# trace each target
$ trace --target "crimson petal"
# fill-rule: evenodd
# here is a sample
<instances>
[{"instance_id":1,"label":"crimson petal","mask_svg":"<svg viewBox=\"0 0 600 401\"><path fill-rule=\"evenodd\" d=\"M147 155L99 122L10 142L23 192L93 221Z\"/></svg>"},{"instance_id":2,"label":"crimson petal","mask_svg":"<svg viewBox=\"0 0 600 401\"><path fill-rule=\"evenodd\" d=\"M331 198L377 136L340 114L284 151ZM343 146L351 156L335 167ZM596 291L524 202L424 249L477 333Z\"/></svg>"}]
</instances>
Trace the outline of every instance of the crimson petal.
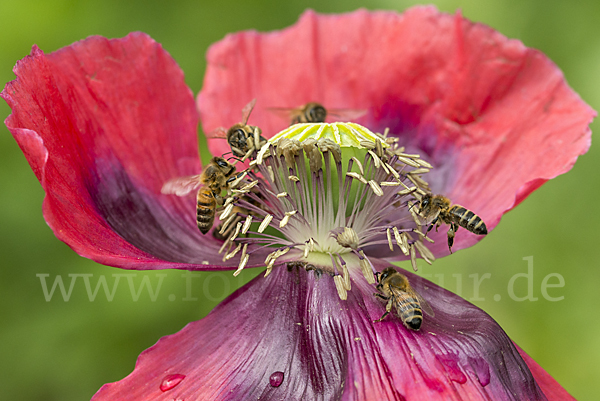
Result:
<instances>
[{"instance_id":1,"label":"crimson petal","mask_svg":"<svg viewBox=\"0 0 600 401\"><path fill-rule=\"evenodd\" d=\"M218 306L204 319L190 324L176 334L166 337L140 355L134 372L119 382L105 385L92 400L203 400L278 399L295 400L364 399L399 400L502 399L541 400L548 384L561 388L547 374L535 377L545 385L540 389L526 363L505 333L485 312L438 286L405 272L435 311L436 317L427 316L419 333L405 328L396 316L379 323L373 323L385 310L384 304L372 295L374 289L361 278L354 282L347 301L340 301L331 277L317 275L302 269L289 271L281 265L266 278L260 277L239 290Z\"/></svg>"},{"instance_id":2,"label":"crimson petal","mask_svg":"<svg viewBox=\"0 0 600 401\"><path fill-rule=\"evenodd\" d=\"M454 16L438 12L434 7L415 7L402 14L361 10L344 15L321 15L307 11L295 25L282 31L263 34L252 31L230 35L210 48L204 87L197 100L204 128L209 131L218 126L239 121L241 109L249 99L258 98L250 122L261 127L267 137L288 125L285 120L266 110L270 107L295 107L310 101L318 101L331 108L369 110L368 114L359 121L371 129L381 132L387 127L411 149L420 153L436 167L427 177L433 190L442 193L479 214L491 229L497 225L503 213L514 207L547 180L570 170L578 155L585 153L590 145L591 133L588 126L595 114L567 85L561 72L546 56L516 40L510 40L487 26L470 22L458 14ZM482 238L462 230L454 245L455 250L470 246ZM436 255L448 254L444 233L432 235L437 240L432 249ZM224 140L213 140L208 143L214 153L224 150Z\"/></svg>"},{"instance_id":3,"label":"crimson petal","mask_svg":"<svg viewBox=\"0 0 600 401\"><path fill-rule=\"evenodd\" d=\"M14 112L5 121L46 192L43 209L46 220L58 238L65 242L81 255L104 264L133 269L184 268L189 269L214 269L227 267L217 252L221 244L210 236L203 237L195 226L195 199L161 195L160 190L164 182L174 177L200 173L197 133L198 116L191 91L186 87L182 71L162 47L144 33L133 33L122 39L109 40L101 37L92 37L47 55L34 46L31 55L18 62L14 70L17 79L7 84L2 95Z\"/></svg>"}]
</instances>

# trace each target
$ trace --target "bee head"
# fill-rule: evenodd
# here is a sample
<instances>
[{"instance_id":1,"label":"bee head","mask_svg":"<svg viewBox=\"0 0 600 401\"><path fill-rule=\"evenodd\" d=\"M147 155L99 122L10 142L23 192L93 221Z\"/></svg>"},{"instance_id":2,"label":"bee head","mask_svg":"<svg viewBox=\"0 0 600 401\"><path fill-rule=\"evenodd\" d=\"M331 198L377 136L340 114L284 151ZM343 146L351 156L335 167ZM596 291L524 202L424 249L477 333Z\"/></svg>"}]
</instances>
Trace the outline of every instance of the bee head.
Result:
<instances>
[{"instance_id":1,"label":"bee head","mask_svg":"<svg viewBox=\"0 0 600 401\"><path fill-rule=\"evenodd\" d=\"M379 276L379 281L380 283L396 271L394 268L390 267L384 269Z\"/></svg>"},{"instance_id":2,"label":"bee head","mask_svg":"<svg viewBox=\"0 0 600 401\"><path fill-rule=\"evenodd\" d=\"M326 117L327 113L326 109L321 105L317 103L312 103L309 108L308 112L310 121L315 122L324 122Z\"/></svg>"},{"instance_id":3,"label":"bee head","mask_svg":"<svg viewBox=\"0 0 600 401\"><path fill-rule=\"evenodd\" d=\"M431 194L427 194L422 197L420 208L421 206L421 210L422 210L426 208L430 205L432 197Z\"/></svg>"},{"instance_id":4,"label":"bee head","mask_svg":"<svg viewBox=\"0 0 600 401\"><path fill-rule=\"evenodd\" d=\"M244 148L247 146L246 138L247 134L244 128L246 127L240 124L235 124L229 131L227 136L228 140L228 143L232 144L232 143L239 147Z\"/></svg>"}]
</instances>

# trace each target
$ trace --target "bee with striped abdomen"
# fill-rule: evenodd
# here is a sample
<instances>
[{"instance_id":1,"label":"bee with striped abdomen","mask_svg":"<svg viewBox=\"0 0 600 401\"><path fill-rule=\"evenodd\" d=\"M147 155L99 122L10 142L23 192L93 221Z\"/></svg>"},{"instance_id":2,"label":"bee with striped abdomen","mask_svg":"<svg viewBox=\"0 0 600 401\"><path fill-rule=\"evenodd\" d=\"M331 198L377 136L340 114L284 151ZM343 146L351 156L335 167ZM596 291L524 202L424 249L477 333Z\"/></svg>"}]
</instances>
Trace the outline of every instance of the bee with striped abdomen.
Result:
<instances>
[{"instance_id":1,"label":"bee with striped abdomen","mask_svg":"<svg viewBox=\"0 0 600 401\"><path fill-rule=\"evenodd\" d=\"M434 313L429 305L410 285L407 277L397 271L392 267L387 267L382 273L378 275L378 282L377 289L381 293L374 293L375 296L388 301L386 305L386 312L376 322L381 322L391 312L393 306L405 326L410 329L415 330L419 330L423 320L423 311L433 317Z\"/></svg>"},{"instance_id":2,"label":"bee with striped abdomen","mask_svg":"<svg viewBox=\"0 0 600 401\"><path fill-rule=\"evenodd\" d=\"M363 110L345 109L326 109L322 104L315 102L310 102L297 108L270 108L270 110L277 112L281 112L292 121L290 125L301 123L324 123L328 115L340 121L349 121L360 117L367 113Z\"/></svg>"},{"instance_id":3,"label":"bee with striped abdomen","mask_svg":"<svg viewBox=\"0 0 600 401\"><path fill-rule=\"evenodd\" d=\"M456 232L460 226L477 235L487 235L487 230L486 225L480 217L473 212L462 206L458 205L453 205L449 199L442 195L425 194L421 199L419 213L421 217L425 218L429 225L427 232L431 231L434 226L438 227L442 222L451 226L447 234L448 240L448 245L450 252L454 241L454 237Z\"/></svg>"},{"instance_id":4,"label":"bee with striped abdomen","mask_svg":"<svg viewBox=\"0 0 600 401\"><path fill-rule=\"evenodd\" d=\"M226 189L229 181L233 178L236 170L234 166L221 157L213 157L202 173L199 175L175 178L168 181L163 185L161 192L164 194L174 194L178 196L184 196L197 189L197 225L202 234L206 234L213 226L217 204L221 201L221 192Z\"/></svg>"},{"instance_id":5,"label":"bee with striped abdomen","mask_svg":"<svg viewBox=\"0 0 600 401\"><path fill-rule=\"evenodd\" d=\"M250 157L262 147L268 141L262 136L262 132L259 127L247 125L247 122L257 100L253 99L242 109L242 122L235 124L227 130L221 126L206 136L210 138L226 138L234 156L239 157L242 162Z\"/></svg>"}]
</instances>

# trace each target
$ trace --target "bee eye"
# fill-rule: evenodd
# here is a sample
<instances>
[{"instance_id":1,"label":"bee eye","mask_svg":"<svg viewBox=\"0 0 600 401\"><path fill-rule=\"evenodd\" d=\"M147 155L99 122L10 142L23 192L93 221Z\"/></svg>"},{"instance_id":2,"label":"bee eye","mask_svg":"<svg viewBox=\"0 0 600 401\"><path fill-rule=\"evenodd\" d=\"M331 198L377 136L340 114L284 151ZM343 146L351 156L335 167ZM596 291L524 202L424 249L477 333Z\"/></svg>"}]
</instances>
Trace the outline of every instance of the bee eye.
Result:
<instances>
[{"instance_id":1,"label":"bee eye","mask_svg":"<svg viewBox=\"0 0 600 401\"><path fill-rule=\"evenodd\" d=\"M220 167L227 167L227 162L226 162L223 160L218 160L217 163Z\"/></svg>"}]
</instances>

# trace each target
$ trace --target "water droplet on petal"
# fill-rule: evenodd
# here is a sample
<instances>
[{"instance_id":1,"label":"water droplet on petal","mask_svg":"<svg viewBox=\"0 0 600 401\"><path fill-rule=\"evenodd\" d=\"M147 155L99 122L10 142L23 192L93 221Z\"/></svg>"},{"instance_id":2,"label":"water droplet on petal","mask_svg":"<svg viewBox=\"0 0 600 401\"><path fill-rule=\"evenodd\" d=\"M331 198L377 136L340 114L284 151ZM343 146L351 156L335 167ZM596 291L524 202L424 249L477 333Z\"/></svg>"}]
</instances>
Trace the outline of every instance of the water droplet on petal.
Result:
<instances>
[{"instance_id":1,"label":"water droplet on petal","mask_svg":"<svg viewBox=\"0 0 600 401\"><path fill-rule=\"evenodd\" d=\"M164 392L168 391L172 389L180 383L186 376L182 374L172 374L164 377L160 385L160 390Z\"/></svg>"},{"instance_id":2,"label":"water droplet on petal","mask_svg":"<svg viewBox=\"0 0 600 401\"><path fill-rule=\"evenodd\" d=\"M446 371L450 379L463 385L468 379L459 366L458 361L458 356L454 354L448 354L446 355L436 355L437 359L443 364Z\"/></svg>"},{"instance_id":3,"label":"water droplet on petal","mask_svg":"<svg viewBox=\"0 0 600 401\"><path fill-rule=\"evenodd\" d=\"M479 382L483 387L487 386L490 382L490 371L488 363L483 359L479 357L475 358L469 356L469 362L475 373L477 377Z\"/></svg>"},{"instance_id":4,"label":"water droplet on petal","mask_svg":"<svg viewBox=\"0 0 600 401\"><path fill-rule=\"evenodd\" d=\"M282 384L284 377L284 373L279 371L278 372L274 372L270 377L269 382L270 380L270 385L274 387L278 387Z\"/></svg>"}]
</instances>

